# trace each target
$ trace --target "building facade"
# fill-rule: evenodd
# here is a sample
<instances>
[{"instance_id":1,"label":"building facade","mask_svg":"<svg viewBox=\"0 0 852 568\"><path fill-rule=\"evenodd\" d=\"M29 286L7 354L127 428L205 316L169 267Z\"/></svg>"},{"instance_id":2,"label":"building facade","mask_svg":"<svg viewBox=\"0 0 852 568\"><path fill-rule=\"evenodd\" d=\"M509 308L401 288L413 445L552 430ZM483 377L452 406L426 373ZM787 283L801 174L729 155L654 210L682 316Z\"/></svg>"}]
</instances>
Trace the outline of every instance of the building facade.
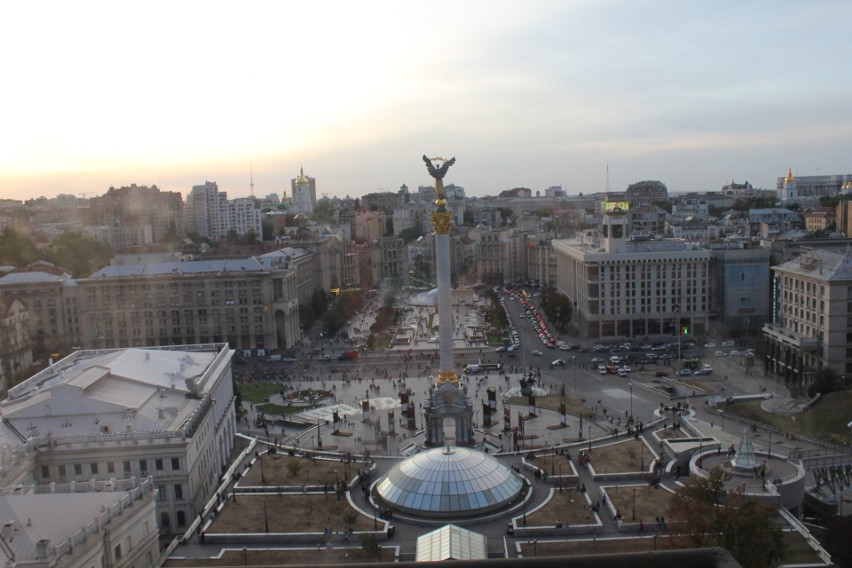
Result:
<instances>
[{"instance_id":1,"label":"building facade","mask_svg":"<svg viewBox=\"0 0 852 568\"><path fill-rule=\"evenodd\" d=\"M849 376L852 371L852 342L850 336L852 321L852 255L847 251L830 252L823 250L813 250L773 268L771 321L763 326L765 360L764 365L766 372L792 388L808 388L814 372L823 367L830 367L840 376Z\"/></svg>"},{"instance_id":2,"label":"building facade","mask_svg":"<svg viewBox=\"0 0 852 568\"><path fill-rule=\"evenodd\" d=\"M233 352L224 343L156 349L133 349L77 351L11 389L2 406L3 444L26 444L37 449L32 455L32 478L39 484L154 478L160 527L165 533L184 531L216 489L233 450L236 424L231 366Z\"/></svg>"},{"instance_id":3,"label":"building facade","mask_svg":"<svg viewBox=\"0 0 852 568\"><path fill-rule=\"evenodd\" d=\"M306 176L302 168L300 168L300 173L298 177L291 179L291 188L292 198L291 207L295 212L312 215L317 202L316 191L316 182L315 178Z\"/></svg>"},{"instance_id":4,"label":"building facade","mask_svg":"<svg viewBox=\"0 0 852 568\"><path fill-rule=\"evenodd\" d=\"M629 203L604 204L604 220L599 232L592 231L579 240L553 240L552 245L556 254L557 288L575 305L574 324L581 337L594 340L616 340L628 338L659 338L681 334L702 336L706 334L709 317L709 252L679 240L630 239L627 211Z\"/></svg>"}]
</instances>

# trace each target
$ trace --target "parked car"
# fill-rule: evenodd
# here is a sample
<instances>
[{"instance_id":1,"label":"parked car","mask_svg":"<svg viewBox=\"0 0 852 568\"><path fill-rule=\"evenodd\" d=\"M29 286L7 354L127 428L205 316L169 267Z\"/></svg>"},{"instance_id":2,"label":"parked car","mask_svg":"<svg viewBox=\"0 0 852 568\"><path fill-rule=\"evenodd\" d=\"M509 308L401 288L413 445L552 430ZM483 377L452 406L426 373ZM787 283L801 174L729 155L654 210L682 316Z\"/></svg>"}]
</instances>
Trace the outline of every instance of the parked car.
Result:
<instances>
[{"instance_id":1,"label":"parked car","mask_svg":"<svg viewBox=\"0 0 852 568\"><path fill-rule=\"evenodd\" d=\"M678 372L678 375L683 376L690 376L692 375L692 371L690 369L686 368L682 369Z\"/></svg>"},{"instance_id":2,"label":"parked car","mask_svg":"<svg viewBox=\"0 0 852 568\"><path fill-rule=\"evenodd\" d=\"M558 367L563 368L566 366L566 362L562 359L557 359L553 361L552 361L550 365L552 369Z\"/></svg>"},{"instance_id":3,"label":"parked car","mask_svg":"<svg viewBox=\"0 0 852 568\"><path fill-rule=\"evenodd\" d=\"M543 354L543 352L541 350L535 349L530 352L532 356L533 355L538 356L542 356Z\"/></svg>"}]
</instances>

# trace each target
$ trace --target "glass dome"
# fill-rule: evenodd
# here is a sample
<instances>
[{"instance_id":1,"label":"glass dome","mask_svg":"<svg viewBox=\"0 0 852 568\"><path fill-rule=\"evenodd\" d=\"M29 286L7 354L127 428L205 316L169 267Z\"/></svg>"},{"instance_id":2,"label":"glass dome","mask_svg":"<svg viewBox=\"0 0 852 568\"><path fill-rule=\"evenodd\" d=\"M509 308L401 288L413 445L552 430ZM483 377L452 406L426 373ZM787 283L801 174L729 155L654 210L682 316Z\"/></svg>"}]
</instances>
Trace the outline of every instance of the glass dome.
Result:
<instances>
[{"instance_id":1,"label":"glass dome","mask_svg":"<svg viewBox=\"0 0 852 568\"><path fill-rule=\"evenodd\" d=\"M511 502L520 494L523 486L523 478L498 460L482 452L460 447L447 447L428 450L405 460L395 466L377 483L376 490L380 499L392 509L421 516L440 517L459 517L475 515L499 509Z\"/></svg>"}]
</instances>

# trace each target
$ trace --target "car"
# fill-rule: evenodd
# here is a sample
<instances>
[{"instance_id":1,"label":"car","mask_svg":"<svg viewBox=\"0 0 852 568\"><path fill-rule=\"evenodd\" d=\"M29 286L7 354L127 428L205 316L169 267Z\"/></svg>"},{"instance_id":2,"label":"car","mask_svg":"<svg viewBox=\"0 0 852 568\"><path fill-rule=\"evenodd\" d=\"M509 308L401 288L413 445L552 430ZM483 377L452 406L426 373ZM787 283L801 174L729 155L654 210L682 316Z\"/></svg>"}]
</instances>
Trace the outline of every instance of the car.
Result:
<instances>
[{"instance_id":1,"label":"car","mask_svg":"<svg viewBox=\"0 0 852 568\"><path fill-rule=\"evenodd\" d=\"M660 370L659 370L655 372L655 377L668 377L668 373L664 371Z\"/></svg>"},{"instance_id":2,"label":"car","mask_svg":"<svg viewBox=\"0 0 852 568\"><path fill-rule=\"evenodd\" d=\"M558 367L563 368L566 366L566 362L562 359L557 359L553 361L552 361L550 365L551 368L555 368Z\"/></svg>"},{"instance_id":3,"label":"car","mask_svg":"<svg viewBox=\"0 0 852 568\"><path fill-rule=\"evenodd\" d=\"M725 340L727 341L723 341L721 344L722 347L734 347L736 344L737 343L733 340Z\"/></svg>"},{"instance_id":4,"label":"car","mask_svg":"<svg viewBox=\"0 0 852 568\"><path fill-rule=\"evenodd\" d=\"M729 355L733 357L735 356L739 356L740 354L740 352L736 350L731 350L729 353Z\"/></svg>"},{"instance_id":5,"label":"car","mask_svg":"<svg viewBox=\"0 0 852 568\"><path fill-rule=\"evenodd\" d=\"M593 352L603 352L607 350L606 346L599 344L597 344L592 347Z\"/></svg>"},{"instance_id":6,"label":"car","mask_svg":"<svg viewBox=\"0 0 852 568\"><path fill-rule=\"evenodd\" d=\"M319 360L322 361L329 361L331 360L331 356L327 354L320 356Z\"/></svg>"},{"instance_id":7,"label":"car","mask_svg":"<svg viewBox=\"0 0 852 568\"><path fill-rule=\"evenodd\" d=\"M690 369L686 368L682 369L678 372L678 375L683 376L690 376L692 375L692 371Z\"/></svg>"},{"instance_id":8,"label":"car","mask_svg":"<svg viewBox=\"0 0 852 568\"><path fill-rule=\"evenodd\" d=\"M609 359L609 361L613 364L618 364L621 362L621 358L617 356L611 356Z\"/></svg>"},{"instance_id":9,"label":"car","mask_svg":"<svg viewBox=\"0 0 852 568\"><path fill-rule=\"evenodd\" d=\"M282 362L296 362L297 360L296 358L290 357L284 357L280 360L282 360Z\"/></svg>"},{"instance_id":10,"label":"car","mask_svg":"<svg viewBox=\"0 0 852 568\"><path fill-rule=\"evenodd\" d=\"M632 372L632 368L626 365L624 365L620 367L619 370L622 370L628 373Z\"/></svg>"},{"instance_id":11,"label":"car","mask_svg":"<svg viewBox=\"0 0 852 568\"><path fill-rule=\"evenodd\" d=\"M570 351L571 349L571 347L567 345L563 344L563 345L558 346L559 349L565 351Z\"/></svg>"},{"instance_id":12,"label":"car","mask_svg":"<svg viewBox=\"0 0 852 568\"><path fill-rule=\"evenodd\" d=\"M598 372L602 375L606 375L608 373L607 368L607 367L603 365L599 365L597 368Z\"/></svg>"},{"instance_id":13,"label":"car","mask_svg":"<svg viewBox=\"0 0 852 568\"><path fill-rule=\"evenodd\" d=\"M497 348L496 347L495 352L499 353L503 353L507 352L507 347L505 346L501 346Z\"/></svg>"},{"instance_id":14,"label":"car","mask_svg":"<svg viewBox=\"0 0 852 568\"><path fill-rule=\"evenodd\" d=\"M709 342L704 344L704 348L715 348L716 346L716 344L712 342Z\"/></svg>"},{"instance_id":15,"label":"car","mask_svg":"<svg viewBox=\"0 0 852 568\"><path fill-rule=\"evenodd\" d=\"M654 353L648 353L645 355L645 359L651 361L653 361L657 359L658 357L658 355Z\"/></svg>"},{"instance_id":16,"label":"car","mask_svg":"<svg viewBox=\"0 0 852 568\"><path fill-rule=\"evenodd\" d=\"M709 368L703 368L694 372L694 375L708 375L712 374L713 370Z\"/></svg>"},{"instance_id":17,"label":"car","mask_svg":"<svg viewBox=\"0 0 852 568\"><path fill-rule=\"evenodd\" d=\"M604 359L599 357L594 357L589 360L591 364L599 364L604 362Z\"/></svg>"},{"instance_id":18,"label":"car","mask_svg":"<svg viewBox=\"0 0 852 568\"><path fill-rule=\"evenodd\" d=\"M540 356L544 355L543 354L543 352L541 350L535 349L530 351L531 355Z\"/></svg>"},{"instance_id":19,"label":"car","mask_svg":"<svg viewBox=\"0 0 852 568\"><path fill-rule=\"evenodd\" d=\"M714 352L714 356L719 357L726 357L727 355L727 353L725 351L717 350Z\"/></svg>"},{"instance_id":20,"label":"car","mask_svg":"<svg viewBox=\"0 0 852 568\"><path fill-rule=\"evenodd\" d=\"M622 377L626 377L628 376L628 372L623 369L624 368L619 368L617 372L618 376Z\"/></svg>"}]
</instances>

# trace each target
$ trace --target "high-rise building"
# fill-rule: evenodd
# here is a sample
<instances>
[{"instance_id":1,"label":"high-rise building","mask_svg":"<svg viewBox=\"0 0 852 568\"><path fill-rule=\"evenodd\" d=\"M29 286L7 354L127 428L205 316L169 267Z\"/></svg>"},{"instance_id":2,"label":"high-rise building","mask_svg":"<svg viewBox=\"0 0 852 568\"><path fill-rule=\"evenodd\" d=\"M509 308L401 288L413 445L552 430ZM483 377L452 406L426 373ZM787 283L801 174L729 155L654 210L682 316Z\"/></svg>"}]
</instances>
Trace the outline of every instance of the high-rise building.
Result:
<instances>
[{"instance_id":1,"label":"high-rise building","mask_svg":"<svg viewBox=\"0 0 852 568\"><path fill-rule=\"evenodd\" d=\"M186 215L186 231L213 240L224 239L232 229L239 235L245 235L248 231L253 230L258 238L262 238L262 218L259 202L253 198L239 198L229 201L226 192L220 192L216 183L207 181L204 185L194 185L187 199L185 211Z\"/></svg>"},{"instance_id":2,"label":"high-rise building","mask_svg":"<svg viewBox=\"0 0 852 568\"><path fill-rule=\"evenodd\" d=\"M149 244L151 240L159 242L172 231L179 236L184 234L183 198L179 192L161 191L155 184L151 187L132 185L119 188L110 187L105 195L88 199L89 208L84 208L84 225L111 228L121 228L121 232L114 239L119 246L132 246Z\"/></svg>"}]
</instances>

